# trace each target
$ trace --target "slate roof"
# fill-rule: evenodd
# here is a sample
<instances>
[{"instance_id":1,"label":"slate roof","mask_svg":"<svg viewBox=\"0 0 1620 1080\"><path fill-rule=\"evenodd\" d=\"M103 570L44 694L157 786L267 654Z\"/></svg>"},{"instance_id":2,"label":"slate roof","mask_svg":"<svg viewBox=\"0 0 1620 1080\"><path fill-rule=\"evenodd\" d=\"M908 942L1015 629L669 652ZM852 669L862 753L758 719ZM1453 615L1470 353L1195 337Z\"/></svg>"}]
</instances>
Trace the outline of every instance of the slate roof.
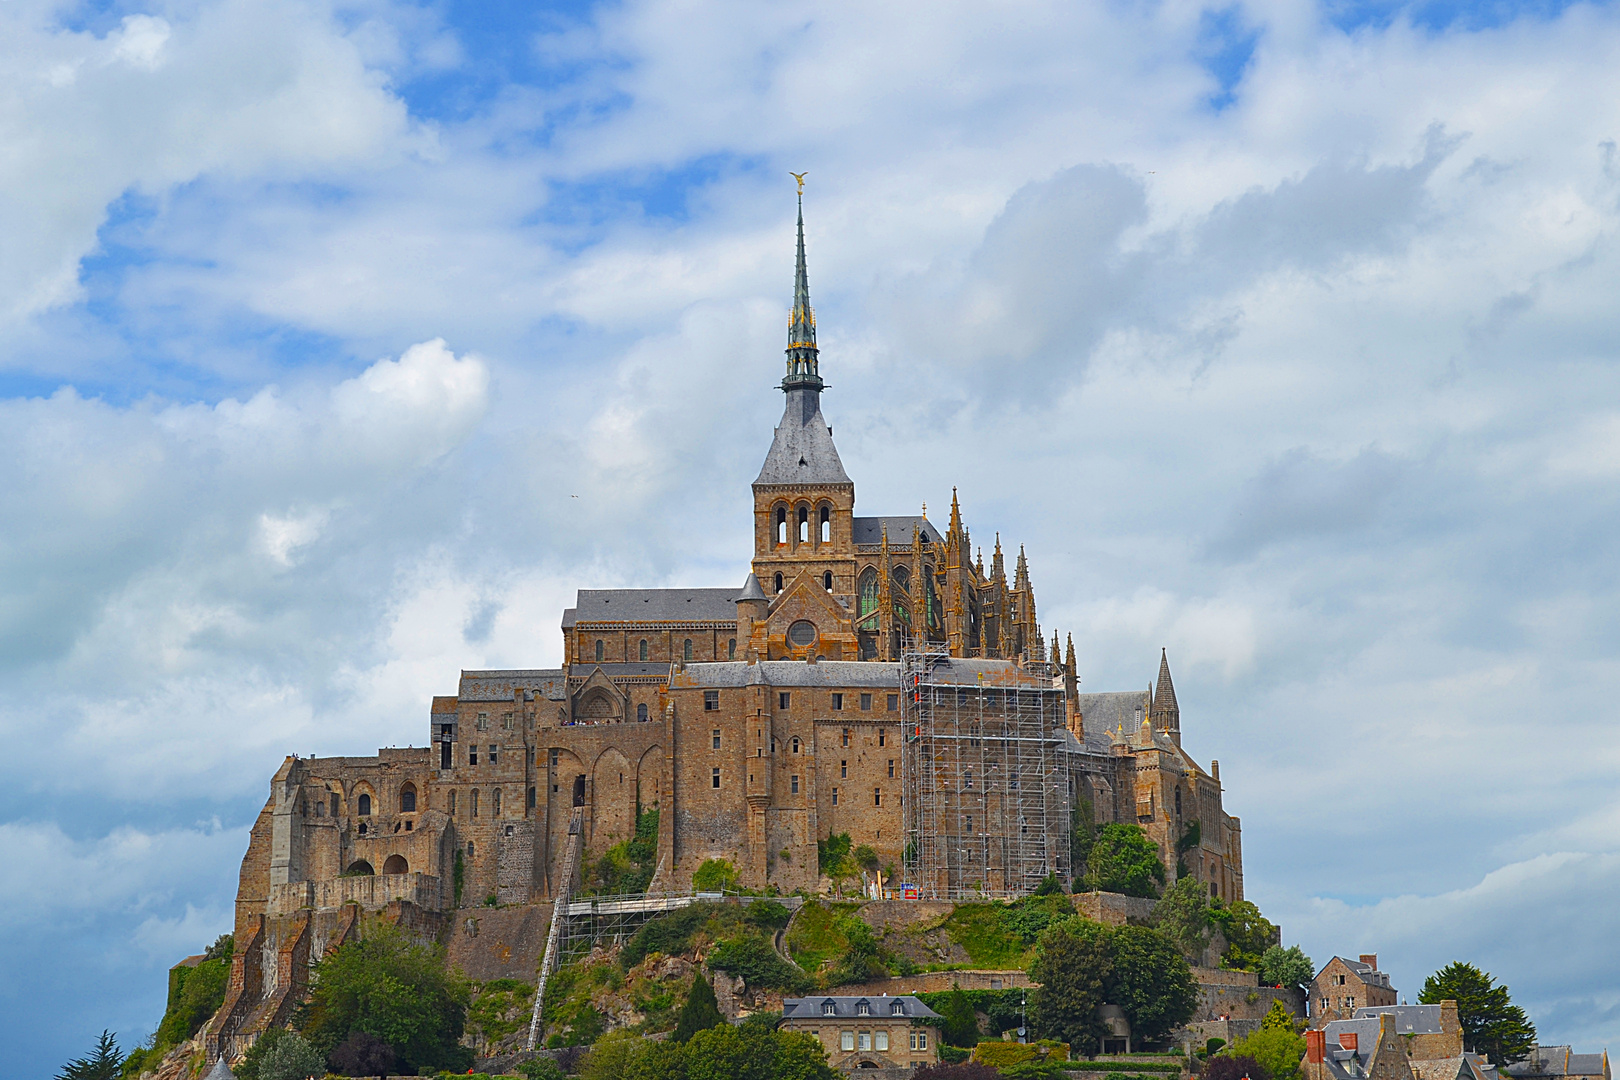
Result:
<instances>
[{"instance_id":1,"label":"slate roof","mask_svg":"<svg viewBox=\"0 0 1620 1080\"><path fill-rule=\"evenodd\" d=\"M810 389L793 389L788 391L783 417L775 431L772 444L755 483L759 485L820 483L853 484L842 464L833 441L831 427L826 423L819 406L819 391Z\"/></svg>"},{"instance_id":2,"label":"slate roof","mask_svg":"<svg viewBox=\"0 0 1620 1080\"><path fill-rule=\"evenodd\" d=\"M1506 1066L1500 1071L1509 1076L1517 1078L1551 1076L1606 1076L1605 1054L1574 1054L1570 1045L1538 1046L1534 1047L1525 1059Z\"/></svg>"},{"instance_id":3,"label":"slate roof","mask_svg":"<svg viewBox=\"0 0 1620 1080\"><path fill-rule=\"evenodd\" d=\"M207 1073L205 1080L236 1080L235 1075L221 1056L216 1062L213 1068Z\"/></svg>"},{"instance_id":4,"label":"slate roof","mask_svg":"<svg viewBox=\"0 0 1620 1080\"><path fill-rule=\"evenodd\" d=\"M599 664L592 662L571 665L567 672L570 679L587 679L599 667L609 679L656 677L662 678L668 676L671 665L667 662L605 662Z\"/></svg>"},{"instance_id":5,"label":"slate roof","mask_svg":"<svg viewBox=\"0 0 1620 1080\"><path fill-rule=\"evenodd\" d=\"M940 1016L913 995L833 996L786 998L783 1003L783 1019L854 1019L867 1020L893 1016L918 1017L937 1017ZM870 1008L870 1015L860 1015L857 1008L863 1002ZM823 1010L827 1003L832 1003L834 1010L830 1015ZM902 1012L896 1013L892 1011L896 1003L902 1006Z\"/></svg>"},{"instance_id":6,"label":"slate roof","mask_svg":"<svg viewBox=\"0 0 1620 1080\"><path fill-rule=\"evenodd\" d=\"M526 670L462 670L458 697L461 702L512 702L514 691L520 689L537 692L549 700L563 700L566 696L564 673L561 669L530 669Z\"/></svg>"},{"instance_id":7,"label":"slate roof","mask_svg":"<svg viewBox=\"0 0 1620 1080\"><path fill-rule=\"evenodd\" d=\"M1089 735L1094 732L1105 736L1122 724L1127 735L1138 729L1146 714L1148 704L1146 691L1127 691L1129 692L1081 693L1077 695L1078 708L1082 715L1085 729Z\"/></svg>"},{"instance_id":8,"label":"slate roof","mask_svg":"<svg viewBox=\"0 0 1620 1080\"><path fill-rule=\"evenodd\" d=\"M1442 1033L1441 1018L1441 1005L1415 1005L1371 1006L1358 1008L1353 1014L1352 1021L1368 1018L1377 1018L1381 1013L1393 1014L1397 1033L1402 1035L1437 1034ZM1334 1026L1331 1022L1325 1030L1332 1031ZM1377 1027L1374 1023L1373 1031L1376 1037Z\"/></svg>"},{"instance_id":9,"label":"slate roof","mask_svg":"<svg viewBox=\"0 0 1620 1080\"><path fill-rule=\"evenodd\" d=\"M564 610L562 629L570 629L580 622L736 622L736 588L688 588L684 589L640 589L578 590L575 606Z\"/></svg>"},{"instance_id":10,"label":"slate roof","mask_svg":"<svg viewBox=\"0 0 1620 1080\"><path fill-rule=\"evenodd\" d=\"M824 661L812 664L801 661L761 661L751 665L743 661L697 662L685 665L685 686L724 688L763 685L783 687L839 687L856 686L898 691L899 687L899 664L871 661Z\"/></svg>"},{"instance_id":11,"label":"slate roof","mask_svg":"<svg viewBox=\"0 0 1620 1080\"><path fill-rule=\"evenodd\" d=\"M925 518L919 515L903 516L855 517L852 522L852 534L854 543L858 545L880 545L882 538L883 527L887 526L888 537L891 547L909 547L913 545L916 530L921 525L924 541L935 544L944 544L942 534Z\"/></svg>"}]
</instances>

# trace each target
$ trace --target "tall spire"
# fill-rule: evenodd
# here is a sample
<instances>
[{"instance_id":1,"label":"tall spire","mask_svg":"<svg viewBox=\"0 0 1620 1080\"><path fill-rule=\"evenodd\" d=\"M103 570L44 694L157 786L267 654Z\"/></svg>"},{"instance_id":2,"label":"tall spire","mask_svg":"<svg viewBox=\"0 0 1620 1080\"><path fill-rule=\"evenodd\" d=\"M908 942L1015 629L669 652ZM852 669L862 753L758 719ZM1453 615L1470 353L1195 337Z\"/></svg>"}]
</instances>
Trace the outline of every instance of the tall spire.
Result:
<instances>
[{"instance_id":1,"label":"tall spire","mask_svg":"<svg viewBox=\"0 0 1620 1080\"><path fill-rule=\"evenodd\" d=\"M1161 664L1156 685L1152 691L1150 711L1150 719L1154 722L1155 730L1163 731L1169 734L1179 743L1179 709L1167 660L1167 651L1161 648Z\"/></svg>"},{"instance_id":2,"label":"tall spire","mask_svg":"<svg viewBox=\"0 0 1620 1080\"><path fill-rule=\"evenodd\" d=\"M786 391L800 388L818 391L824 386L819 376L814 313L810 303L805 249L801 186L798 201L797 244L793 305L790 320L787 354L787 372L781 387Z\"/></svg>"}]
</instances>

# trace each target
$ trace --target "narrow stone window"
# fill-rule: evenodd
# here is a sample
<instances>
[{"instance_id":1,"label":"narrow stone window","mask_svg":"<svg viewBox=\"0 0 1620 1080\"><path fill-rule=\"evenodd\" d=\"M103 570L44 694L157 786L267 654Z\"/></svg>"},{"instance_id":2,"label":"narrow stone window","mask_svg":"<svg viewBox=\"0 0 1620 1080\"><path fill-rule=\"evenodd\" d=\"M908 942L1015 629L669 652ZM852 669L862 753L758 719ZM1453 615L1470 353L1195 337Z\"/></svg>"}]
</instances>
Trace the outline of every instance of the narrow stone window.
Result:
<instances>
[{"instance_id":1,"label":"narrow stone window","mask_svg":"<svg viewBox=\"0 0 1620 1080\"><path fill-rule=\"evenodd\" d=\"M649 714L648 705L644 703L637 704L637 718L638 722L647 722L649 718Z\"/></svg>"},{"instance_id":2,"label":"narrow stone window","mask_svg":"<svg viewBox=\"0 0 1620 1080\"><path fill-rule=\"evenodd\" d=\"M340 797L335 791L330 796L330 813L334 817L338 816L340 811Z\"/></svg>"},{"instance_id":3,"label":"narrow stone window","mask_svg":"<svg viewBox=\"0 0 1620 1080\"><path fill-rule=\"evenodd\" d=\"M414 812L416 808L416 790L412 784L408 783L402 787L400 794L400 812Z\"/></svg>"},{"instance_id":4,"label":"narrow stone window","mask_svg":"<svg viewBox=\"0 0 1620 1080\"><path fill-rule=\"evenodd\" d=\"M791 741L791 751L794 755L800 753L800 741L798 737L793 737ZM335 795L334 797L334 806L335 804Z\"/></svg>"},{"instance_id":5,"label":"narrow stone window","mask_svg":"<svg viewBox=\"0 0 1620 1080\"><path fill-rule=\"evenodd\" d=\"M779 572L774 575L774 591L778 594L782 592L784 583L783 574Z\"/></svg>"},{"instance_id":6,"label":"narrow stone window","mask_svg":"<svg viewBox=\"0 0 1620 1080\"><path fill-rule=\"evenodd\" d=\"M479 790L473 789L470 794L470 816L476 819L479 815Z\"/></svg>"},{"instance_id":7,"label":"narrow stone window","mask_svg":"<svg viewBox=\"0 0 1620 1080\"><path fill-rule=\"evenodd\" d=\"M831 791L832 805L837 806L839 802L839 789L835 787Z\"/></svg>"},{"instance_id":8,"label":"narrow stone window","mask_svg":"<svg viewBox=\"0 0 1620 1080\"><path fill-rule=\"evenodd\" d=\"M823 543L829 543L831 539L831 531L830 508L824 505L820 509L820 541Z\"/></svg>"},{"instance_id":9,"label":"narrow stone window","mask_svg":"<svg viewBox=\"0 0 1620 1080\"><path fill-rule=\"evenodd\" d=\"M848 764L847 760L840 760L840 774L841 778L847 778L848 774Z\"/></svg>"},{"instance_id":10,"label":"narrow stone window","mask_svg":"<svg viewBox=\"0 0 1620 1080\"><path fill-rule=\"evenodd\" d=\"M603 640L597 639L595 643L595 659L597 663L603 662L604 658L605 645Z\"/></svg>"},{"instance_id":11,"label":"narrow stone window","mask_svg":"<svg viewBox=\"0 0 1620 1080\"><path fill-rule=\"evenodd\" d=\"M795 795L799 793L799 775L791 775L791 793Z\"/></svg>"},{"instance_id":12,"label":"narrow stone window","mask_svg":"<svg viewBox=\"0 0 1620 1080\"><path fill-rule=\"evenodd\" d=\"M874 790L874 806L881 806L881 788L875 787Z\"/></svg>"},{"instance_id":13,"label":"narrow stone window","mask_svg":"<svg viewBox=\"0 0 1620 1080\"><path fill-rule=\"evenodd\" d=\"M823 577L824 590L830 593L833 587L833 575L831 571L825 571Z\"/></svg>"},{"instance_id":14,"label":"narrow stone window","mask_svg":"<svg viewBox=\"0 0 1620 1080\"><path fill-rule=\"evenodd\" d=\"M372 811L372 803L370 794L362 793L358 798L357 802L358 814L361 816L369 816Z\"/></svg>"},{"instance_id":15,"label":"narrow stone window","mask_svg":"<svg viewBox=\"0 0 1620 1080\"><path fill-rule=\"evenodd\" d=\"M862 711L871 711L873 702L873 695L869 693L864 693L860 695L860 707Z\"/></svg>"},{"instance_id":16,"label":"narrow stone window","mask_svg":"<svg viewBox=\"0 0 1620 1080\"><path fill-rule=\"evenodd\" d=\"M832 703L831 708L836 711L843 711L843 694L835 692L831 695Z\"/></svg>"},{"instance_id":17,"label":"narrow stone window","mask_svg":"<svg viewBox=\"0 0 1620 1080\"><path fill-rule=\"evenodd\" d=\"M559 763L560 750L555 748L549 749L549 765L554 769Z\"/></svg>"},{"instance_id":18,"label":"narrow stone window","mask_svg":"<svg viewBox=\"0 0 1620 1080\"><path fill-rule=\"evenodd\" d=\"M798 526L798 542L805 543L810 540L808 510L804 507L799 507L797 518Z\"/></svg>"},{"instance_id":19,"label":"narrow stone window","mask_svg":"<svg viewBox=\"0 0 1620 1080\"><path fill-rule=\"evenodd\" d=\"M495 817L499 817L501 813L501 789L497 788L492 791L491 804L491 816Z\"/></svg>"},{"instance_id":20,"label":"narrow stone window","mask_svg":"<svg viewBox=\"0 0 1620 1080\"><path fill-rule=\"evenodd\" d=\"M511 712L505 712L502 718L502 730L512 731L514 714Z\"/></svg>"},{"instance_id":21,"label":"narrow stone window","mask_svg":"<svg viewBox=\"0 0 1620 1080\"><path fill-rule=\"evenodd\" d=\"M779 506L776 511L776 541L778 545L787 545L787 511L785 507ZM778 584L780 581L780 575L778 575ZM777 590L780 591L780 583Z\"/></svg>"},{"instance_id":22,"label":"narrow stone window","mask_svg":"<svg viewBox=\"0 0 1620 1080\"><path fill-rule=\"evenodd\" d=\"M497 764L498 747L495 743L488 746L488 762L492 767Z\"/></svg>"},{"instance_id":23,"label":"narrow stone window","mask_svg":"<svg viewBox=\"0 0 1620 1080\"><path fill-rule=\"evenodd\" d=\"M448 792L447 808L448 814L453 817L455 816L457 807L457 793L453 791Z\"/></svg>"},{"instance_id":24,"label":"narrow stone window","mask_svg":"<svg viewBox=\"0 0 1620 1080\"><path fill-rule=\"evenodd\" d=\"M881 748L886 745L886 731L880 728L878 734L878 744Z\"/></svg>"},{"instance_id":25,"label":"narrow stone window","mask_svg":"<svg viewBox=\"0 0 1620 1080\"><path fill-rule=\"evenodd\" d=\"M899 707L899 694L889 694L887 697L887 703L886 705L887 711L892 712L898 711Z\"/></svg>"},{"instance_id":26,"label":"narrow stone window","mask_svg":"<svg viewBox=\"0 0 1620 1080\"><path fill-rule=\"evenodd\" d=\"M475 848L473 840L467 843L467 851L466 851L468 859L470 859L474 856Z\"/></svg>"},{"instance_id":27,"label":"narrow stone window","mask_svg":"<svg viewBox=\"0 0 1620 1080\"><path fill-rule=\"evenodd\" d=\"M476 729L482 731L488 729L488 714L484 712L477 713L476 725Z\"/></svg>"},{"instance_id":28,"label":"narrow stone window","mask_svg":"<svg viewBox=\"0 0 1620 1080\"><path fill-rule=\"evenodd\" d=\"M716 767L711 770L711 782L712 788L717 789L721 788L721 772L720 768Z\"/></svg>"},{"instance_id":29,"label":"narrow stone window","mask_svg":"<svg viewBox=\"0 0 1620 1080\"><path fill-rule=\"evenodd\" d=\"M645 662L649 660L649 642L645 639L641 639L639 643L638 655L640 661Z\"/></svg>"},{"instance_id":30,"label":"narrow stone window","mask_svg":"<svg viewBox=\"0 0 1620 1080\"><path fill-rule=\"evenodd\" d=\"M683 661L690 662L693 660L693 644L691 638L683 639Z\"/></svg>"},{"instance_id":31,"label":"narrow stone window","mask_svg":"<svg viewBox=\"0 0 1620 1080\"><path fill-rule=\"evenodd\" d=\"M537 791L535 786L529 786L526 792L526 805L527 809L532 810L536 808L537 802Z\"/></svg>"},{"instance_id":32,"label":"narrow stone window","mask_svg":"<svg viewBox=\"0 0 1620 1080\"><path fill-rule=\"evenodd\" d=\"M791 696L790 692L779 692L779 708L786 709L790 708Z\"/></svg>"},{"instance_id":33,"label":"narrow stone window","mask_svg":"<svg viewBox=\"0 0 1620 1080\"><path fill-rule=\"evenodd\" d=\"M734 660L736 653L736 638L728 639L728 659Z\"/></svg>"},{"instance_id":34,"label":"narrow stone window","mask_svg":"<svg viewBox=\"0 0 1620 1080\"><path fill-rule=\"evenodd\" d=\"M847 748L850 744L850 729L844 728L841 732L841 745Z\"/></svg>"},{"instance_id":35,"label":"narrow stone window","mask_svg":"<svg viewBox=\"0 0 1620 1080\"><path fill-rule=\"evenodd\" d=\"M895 759L887 759L888 778L895 778Z\"/></svg>"},{"instance_id":36,"label":"narrow stone window","mask_svg":"<svg viewBox=\"0 0 1620 1080\"><path fill-rule=\"evenodd\" d=\"M476 766L478 762L478 748L476 743L470 743L468 746L468 762L469 766Z\"/></svg>"},{"instance_id":37,"label":"narrow stone window","mask_svg":"<svg viewBox=\"0 0 1620 1080\"><path fill-rule=\"evenodd\" d=\"M717 750L721 748L721 729L712 729L711 737L712 741L712 749Z\"/></svg>"}]
</instances>

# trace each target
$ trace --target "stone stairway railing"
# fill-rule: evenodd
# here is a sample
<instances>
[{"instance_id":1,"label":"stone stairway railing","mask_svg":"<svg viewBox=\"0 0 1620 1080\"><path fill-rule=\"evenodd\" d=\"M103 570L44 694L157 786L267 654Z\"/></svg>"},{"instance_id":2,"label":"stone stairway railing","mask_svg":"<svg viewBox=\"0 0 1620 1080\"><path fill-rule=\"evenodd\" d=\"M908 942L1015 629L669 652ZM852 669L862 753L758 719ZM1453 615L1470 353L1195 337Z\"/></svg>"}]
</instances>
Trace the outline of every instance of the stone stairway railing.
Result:
<instances>
[{"instance_id":1,"label":"stone stairway railing","mask_svg":"<svg viewBox=\"0 0 1620 1080\"><path fill-rule=\"evenodd\" d=\"M550 975L557 966L561 944L561 929L568 917L569 899L573 889L575 873L582 841L582 810L575 810L569 826L569 835L560 882L554 894L552 915L545 949L539 971L526 1048L534 1051L539 1037L544 995Z\"/></svg>"}]
</instances>

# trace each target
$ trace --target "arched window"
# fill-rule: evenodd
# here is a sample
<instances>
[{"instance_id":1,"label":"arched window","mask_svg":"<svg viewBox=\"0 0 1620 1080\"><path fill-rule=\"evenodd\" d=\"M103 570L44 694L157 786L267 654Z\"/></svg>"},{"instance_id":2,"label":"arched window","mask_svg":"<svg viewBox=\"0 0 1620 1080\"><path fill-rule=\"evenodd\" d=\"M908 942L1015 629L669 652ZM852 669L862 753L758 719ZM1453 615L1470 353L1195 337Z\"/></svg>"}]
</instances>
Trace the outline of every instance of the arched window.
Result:
<instances>
[{"instance_id":1,"label":"arched window","mask_svg":"<svg viewBox=\"0 0 1620 1080\"><path fill-rule=\"evenodd\" d=\"M595 643L595 659L598 664L604 661L604 641L598 638Z\"/></svg>"},{"instance_id":2,"label":"arched window","mask_svg":"<svg viewBox=\"0 0 1620 1080\"><path fill-rule=\"evenodd\" d=\"M690 663L693 659L693 644L691 638L683 639L683 660Z\"/></svg>"},{"instance_id":3,"label":"arched window","mask_svg":"<svg viewBox=\"0 0 1620 1080\"><path fill-rule=\"evenodd\" d=\"M407 860L399 854L393 854L388 857L384 864L382 873L386 875L402 875L408 873L408 867Z\"/></svg>"},{"instance_id":4,"label":"arched window","mask_svg":"<svg viewBox=\"0 0 1620 1080\"><path fill-rule=\"evenodd\" d=\"M416 808L416 802L417 794L413 784L407 783L402 788L400 794L400 812L414 812Z\"/></svg>"},{"instance_id":5,"label":"arched window","mask_svg":"<svg viewBox=\"0 0 1620 1080\"><path fill-rule=\"evenodd\" d=\"M877 569L868 567L860 574L858 592L858 617L864 617L877 610L879 602L879 581Z\"/></svg>"},{"instance_id":6,"label":"arched window","mask_svg":"<svg viewBox=\"0 0 1620 1080\"><path fill-rule=\"evenodd\" d=\"M645 639L641 639L639 643L639 661L646 662L649 658L649 642Z\"/></svg>"},{"instance_id":7,"label":"arched window","mask_svg":"<svg viewBox=\"0 0 1620 1080\"><path fill-rule=\"evenodd\" d=\"M374 874L375 872L371 864L364 860L357 860L348 867L344 872L344 876L369 876Z\"/></svg>"},{"instance_id":8,"label":"arched window","mask_svg":"<svg viewBox=\"0 0 1620 1080\"><path fill-rule=\"evenodd\" d=\"M339 816L340 806L340 796L335 792L330 793L330 813L334 817Z\"/></svg>"},{"instance_id":9,"label":"arched window","mask_svg":"<svg viewBox=\"0 0 1620 1080\"><path fill-rule=\"evenodd\" d=\"M820 541L823 543L830 543L831 539L831 514L830 507L823 505L820 509L819 513L820 525Z\"/></svg>"},{"instance_id":10,"label":"arched window","mask_svg":"<svg viewBox=\"0 0 1620 1080\"><path fill-rule=\"evenodd\" d=\"M368 832L368 827L365 822L361 822L358 827L358 835L361 837L365 837Z\"/></svg>"},{"instance_id":11,"label":"arched window","mask_svg":"<svg viewBox=\"0 0 1620 1080\"><path fill-rule=\"evenodd\" d=\"M1179 818L1182 814L1182 791L1178 788L1175 792L1175 812Z\"/></svg>"},{"instance_id":12,"label":"arched window","mask_svg":"<svg viewBox=\"0 0 1620 1080\"><path fill-rule=\"evenodd\" d=\"M825 571L823 577L823 585L825 590L830 593L833 587L833 575L831 571Z\"/></svg>"},{"instance_id":13,"label":"arched window","mask_svg":"<svg viewBox=\"0 0 1620 1080\"><path fill-rule=\"evenodd\" d=\"M808 508L801 506L798 510L797 516L798 530L798 538L799 542L808 542L810 538L809 531L809 515Z\"/></svg>"},{"instance_id":14,"label":"arched window","mask_svg":"<svg viewBox=\"0 0 1620 1080\"><path fill-rule=\"evenodd\" d=\"M900 589L908 593L910 589L910 573L907 567L903 565L896 565L892 570L891 575L894 582Z\"/></svg>"},{"instance_id":15,"label":"arched window","mask_svg":"<svg viewBox=\"0 0 1620 1080\"><path fill-rule=\"evenodd\" d=\"M370 794L362 793L357 799L358 812L360 816L369 816L372 811L372 802Z\"/></svg>"},{"instance_id":16,"label":"arched window","mask_svg":"<svg viewBox=\"0 0 1620 1080\"><path fill-rule=\"evenodd\" d=\"M787 509L783 506L779 506L776 511L776 541L778 545L786 545L788 540Z\"/></svg>"},{"instance_id":17,"label":"arched window","mask_svg":"<svg viewBox=\"0 0 1620 1080\"><path fill-rule=\"evenodd\" d=\"M470 794L470 816L476 819L479 815L479 790L473 789Z\"/></svg>"},{"instance_id":18,"label":"arched window","mask_svg":"<svg viewBox=\"0 0 1620 1080\"><path fill-rule=\"evenodd\" d=\"M636 713L638 722L647 722L649 718L649 712L647 704L642 703L637 705Z\"/></svg>"},{"instance_id":19,"label":"arched window","mask_svg":"<svg viewBox=\"0 0 1620 1080\"><path fill-rule=\"evenodd\" d=\"M735 659L736 649L736 638L728 639L728 659Z\"/></svg>"},{"instance_id":20,"label":"arched window","mask_svg":"<svg viewBox=\"0 0 1620 1080\"><path fill-rule=\"evenodd\" d=\"M774 575L774 591L777 593L781 593L783 589L784 579L782 573L779 572Z\"/></svg>"}]
</instances>

